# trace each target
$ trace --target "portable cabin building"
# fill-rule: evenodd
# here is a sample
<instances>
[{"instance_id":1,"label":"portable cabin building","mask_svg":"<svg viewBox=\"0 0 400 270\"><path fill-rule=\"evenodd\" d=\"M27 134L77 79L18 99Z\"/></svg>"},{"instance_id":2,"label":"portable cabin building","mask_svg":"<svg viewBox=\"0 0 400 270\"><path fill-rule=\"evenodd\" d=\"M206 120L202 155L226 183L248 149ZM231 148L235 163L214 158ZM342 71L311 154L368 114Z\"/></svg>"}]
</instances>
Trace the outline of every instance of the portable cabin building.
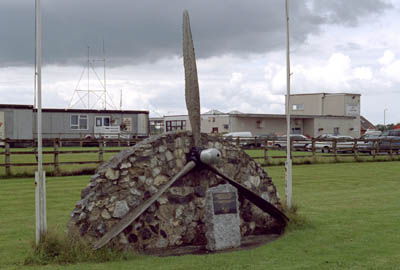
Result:
<instances>
[{"instance_id":1,"label":"portable cabin building","mask_svg":"<svg viewBox=\"0 0 400 270\"><path fill-rule=\"evenodd\" d=\"M149 112L136 110L99 110L77 109L47 109L42 109L42 126L43 138L84 138L88 136L97 137L115 138L119 137L123 138L146 137L149 135ZM33 139L37 137L37 130L36 120L37 110L30 105L16 105L0 104L0 139Z\"/></svg>"}]
</instances>

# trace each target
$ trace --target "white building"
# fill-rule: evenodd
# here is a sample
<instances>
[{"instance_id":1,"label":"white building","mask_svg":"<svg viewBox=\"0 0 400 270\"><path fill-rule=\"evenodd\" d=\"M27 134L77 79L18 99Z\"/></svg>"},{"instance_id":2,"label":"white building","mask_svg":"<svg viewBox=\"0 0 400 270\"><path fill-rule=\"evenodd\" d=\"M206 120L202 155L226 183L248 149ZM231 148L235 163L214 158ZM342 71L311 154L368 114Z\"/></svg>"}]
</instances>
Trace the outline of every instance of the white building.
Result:
<instances>
[{"instance_id":1,"label":"white building","mask_svg":"<svg viewBox=\"0 0 400 270\"><path fill-rule=\"evenodd\" d=\"M293 134L302 134L315 137L325 133L347 135L358 137L360 136L360 94L341 93L339 94L318 93L314 94L301 94L291 95L290 103L291 113L291 128ZM286 134L286 116L283 114L252 114L242 113L235 111L226 113L214 110L201 115L201 132L208 133L224 133L231 132L250 131L253 135L272 134ZM164 126L166 132L174 130L191 130L190 123L187 115L174 115L170 116L164 116Z\"/></svg>"}]
</instances>

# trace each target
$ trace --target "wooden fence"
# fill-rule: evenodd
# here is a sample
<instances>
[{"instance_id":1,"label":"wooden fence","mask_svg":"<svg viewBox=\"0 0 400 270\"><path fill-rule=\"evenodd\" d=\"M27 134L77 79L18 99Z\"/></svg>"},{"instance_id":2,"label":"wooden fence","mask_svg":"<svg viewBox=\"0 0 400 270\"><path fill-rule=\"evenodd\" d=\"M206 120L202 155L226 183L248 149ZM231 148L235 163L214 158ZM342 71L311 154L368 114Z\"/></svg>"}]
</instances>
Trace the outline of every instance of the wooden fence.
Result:
<instances>
[{"instance_id":1,"label":"wooden fence","mask_svg":"<svg viewBox=\"0 0 400 270\"><path fill-rule=\"evenodd\" d=\"M312 138L308 141L296 140L290 139L291 158L303 158L310 157L314 158L318 157L327 158L349 157L353 156L355 160L362 156L372 156L374 159L377 156L388 156L392 158L394 154L400 155L400 140L390 139L371 139L365 140L354 138L356 139L335 139L337 138L327 139ZM270 155L268 150L286 150L286 141L279 140L271 138L261 139L256 137L248 138L231 137L226 139L243 148L250 149L264 149L264 156L255 156L254 159L262 159L266 162L270 159L282 159L286 158L286 155ZM295 150L311 152L310 154L304 155L293 155ZM326 152L327 154L320 155L319 152Z\"/></svg>"},{"instance_id":2,"label":"wooden fence","mask_svg":"<svg viewBox=\"0 0 400 270\"><path fill-rule=\"evenodd\" d=\"M142 138L128 139L106 139L103 138L99 139L43 139L43 145L52 145L53 151L42 151L43 155L53 155L53 162L43 162L43 166L53 166L55 174L60 174L60 165L85 164L99 164L103 162L105 153L116 153L122 151L119 149L107 149L106 146L115 146L120 147L133 145L142 140ZM28 163L30 162L16 163L11 163L11 155L34 155L37 162L37 140L18 140L6 139L4 140L0 140L4 145L4 151L0 151L0 156L4 154L4 163L0 163L0 167L5 167L5 172L6 176L11 176L11 168L14 167L31 166L36 167L38 162ZM69 161L60 162L60 155L71 154L88 154L90 153L94 153L98 156L97 160ZM63 145L76 146L97 146L97 149L83 150L59 150ZM33 151L12 151L11 145L23 145L33 147Z\"/></svg>"},{"instance_id":3,"label":"wooden fence","mask_svg":"<svg viewBox=\"0 0 400 270\"><path fill-rule=\"evenodd\" d=\"M333 158L336 160L340 157L354 157L355 160L361 156L375 156L383 155L391 157L395 154L399 155L400 147L400 140L387 140L377 139L365 141L356 139L352 140L344 140L328 139L324 140L312 138L310 141L301 141L291 140L290 143L292 159L309 157L316 158ZM43 162L43 166L53 166L55 175L60 174L60 166L64 165L85 164L99 164L103 162L105 153L117 153L122 149L106 149L110 146L128 146L136 144L141 138L135 139L67 139L44 139L43 144L48 146L52 145L53 150L47 150L43 151L43 155L53 155L52 162ZM37 167L36 162L11 163L11 155L34 155L37 161L37 142L34 140L12 140L8 139L0 141L4 143L4 151L0 151L0 156L4 154L4 163L0 163L0 167L5 167L5 173L7 177L12 176L11 167L17 167L28 166ZM224 138L243 148L263 149L263 156L252 156L256 159L263 159L265 164L272 159L285 159L287 155L271 155L269 151L286 149L286 146L277 147L282 141L271 139L261 139L256 137L244 140L241 138ZM60 156L68 154L90 154L88 153L96 154L96 160L88 160L60 161ZM75 150L66 148L60 149L62 145L90 146L96 145L98 148L85 150ZM31 145L34 150L17 151L9 146L16 143L20 144ZM321 155L317 153L324 149L324 144L329 146L329 153ZM307 153L300 153L293 156L294 150L308 150ZM361 146L371 141L371 148L362 149ZM306 143L308 147L298 147ZM361 152L365 150L368 154ZM340 152L348 152L346 154ZM385 145L384 149L381 148Z\"/></svg>"}]
</instances>

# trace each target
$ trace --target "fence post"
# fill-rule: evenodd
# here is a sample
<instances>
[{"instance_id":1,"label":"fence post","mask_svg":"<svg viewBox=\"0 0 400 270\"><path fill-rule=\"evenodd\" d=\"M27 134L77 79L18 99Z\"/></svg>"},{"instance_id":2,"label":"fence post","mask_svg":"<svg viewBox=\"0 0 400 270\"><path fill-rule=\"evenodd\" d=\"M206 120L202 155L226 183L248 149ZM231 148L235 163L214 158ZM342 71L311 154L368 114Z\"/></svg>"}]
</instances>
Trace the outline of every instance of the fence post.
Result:
<instances>
[{"instance_id":1,"label":"fence post","mask_svg":"<svg viewBox=\"0 0 400 270\"><path fill-rule=\"evenodd\" d=\"M268 148L266 147L264 147L264 163L267 164L268 160Z\"/></svg>"},{"instance_id":2,"label":"fence post","mask_svg":"<svg viewBox=\"0 0 400 270\"><path fill-rule=\"evenodd\" d=\"M354 140L353 151L355 160L357 160L358 156L358 147L357 142L358 142L357 138L354 138Z\"/></svg>"},{"instance_id":3,"label":"fence post","mask_svg":"<svg viewBox=\"0 0 400 270\"><path fill-rule=\"evenodd\" d=\"M392 139L390 139L389 146L389 151L391 161L393 158L392 154L393 156L392 149Z\"/></svg>"},{"instance_id":4,"label":"fence post","mask_svg":"<svg viewBox=\"0 0 400 270\"><path fill-rule=\"evenodd\" d=\"M37 139L35 139L34 142L34 146L33 150L35 157L36 162L38 162L38 156L37 143Z\"/></svg>"},{"instance_id":5,"label":"fence post","mask_svg":"<svg viewBox=\"0 0 400 270\"><path fill-rule=\"evenodd\" d=\"M55 174L58 175L60 174L59 161L59 142L57 138L54 141L54 166Z\"/></svg>"},{"instance_id":6,"label":"fence post","mask_svg":"<svg viewBox=\"0 0 400 270\"><path fill-rule=\"evenodd\" d=\"M373 151L372 149L373 159L377 158L376 157L376 154L378 150L378 141L375 140L373 143Z\"/></svg>"},{"instance_id":7,"label":"fence post","mask_svg":"<svg viewBox=\"0 0 400 270\"><path fill-rule=\"evenodd\" d=\"M10 145L7 138L5 140L5 167L6 175L7 177L11 176L11 172L10 155Z\"/></svg>"},{"instance_id":8,"label":"fence post","mask_svg":"<svg viewBox=\"0 0 400 270\"><path fill-rule=\"evenodd\" d=\"M104 142L103 138L100 139L99 148L99 162L102 163L103 161L103 148Z\"/></svg>"},{"instance_id":9,"label":"fence post","mask_svg":"<svg viewBox=\"0 0 400 270\"><path fill-rule=\"evenodd\" d=\"M80 147L83 147L83 144L82 133L80 133L80 140L79 141Z\"/></svg>"},{"instance_id":10,"label":"fence post","mask_svg":"<svg viewBox=\"0 0 400 270\"><path fill-rule=\"evenodd\" d=\"M312 156L314 160L315 158L316 151L315 146L315 138L312 138Z\"/></svg>"},{"instance_id":11,"label":"fence post","mask_svg":"<svg viewBox=\"0 0 400 270\"><path fill-rule=\"evenodd\" d=\"M333 140L333 148L335 163L337 160L337 140L335 137Z\"/></svg>"}]
</instances>

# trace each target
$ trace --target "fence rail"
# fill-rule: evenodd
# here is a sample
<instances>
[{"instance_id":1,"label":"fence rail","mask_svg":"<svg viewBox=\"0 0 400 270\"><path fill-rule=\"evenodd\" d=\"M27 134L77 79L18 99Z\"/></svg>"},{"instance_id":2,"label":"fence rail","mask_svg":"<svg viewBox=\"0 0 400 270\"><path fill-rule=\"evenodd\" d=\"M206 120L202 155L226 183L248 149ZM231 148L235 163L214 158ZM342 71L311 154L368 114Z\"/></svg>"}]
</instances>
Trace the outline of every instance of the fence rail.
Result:
<instances>
[{"instance_id":1,"label":"fence rail","mask_svg":"<svg viewBox=\"0 0 400 270\"><path fill-rule=\"evenodd\" d=\"M373 158L383 155L392 157L395 154L400 155L400 140L387 140L379 139L361 140L357 139L351 140L324 139L324 140L312 138L308 141L291 140L290 145L292 158L305 158L309 157L330 158L338 159L340 157L354 157L355 160L361 156L373 156ZM43 162L43 166L53 166L55 175L61 174L60 166L64 165L101 164L104 160L104 154L109 153L117 153L122 149L107 149L108 146L127 146L138 143L142 138L128 139L109 139L101 138L99 139L43 139L44 145L52 145L53 150L47 150L43 151L43 155L52 155L52 162ZM4 163L0 163L0 168L4 167L6 176L9 177L12 173L11 168L16 167L29 166L34 167L38 164L34 162L11 162L11 156L17 157L23 155L34 155L37 162L37 144L36 140L16 140L6 139L1 141L4 145L4 151L0 151L0 156L4 154ZM243 148L263 149L263 156L254 156L255 159L263 159L266 165L270 159L284 159L287 155L271 155L269 151L286 149L286 142L272 139L248 138L234 138L230 137L224 139ZM71 161L61 161L59 156L72 155L78 154L93 154L96 156L95 160L79 160L75 159ZM34 149L30 151L21 151L11 150L12 143L31 145ZM80 146L97 146L96 149L81 150L59 149L63 145L72 145ZM300 154L293 155L295 150L301 150L309 152L309 154ZM321 155L316 152L325 152L326 149L328 153ZM340 153L347 152L347 154Z\"/></svg>"},{"instance_id":2,"label":"fence rail","mask_svg":"<svg viewBox=\"0 0 400 270\"><path fill-rule=\"evenodd\" d=\"M103 162L105 153L117 153L121 150L111 149L106 149L105 146L116 146L120 147L133 145L142 140L144 138L126 139L111 139L102 138L98 139L43 139L43 145L52 145L53 149L52 151L46 150L42 152L45 155L53 155L53 162L43 162L43 166L53 166L56 175L60 174L60 166L63 165L88 164L99 164ZM27 162L15 163L11 163L11 156L28 155L34 155L37 162L38 157L37 148L37 140L26 140L4 139L0 141L4 146L4 151L0 151L0 156L4 154L4 163L0 163L0 167L5 167L5 173L7 177L12 176L11 168L14 167L31 166L35 167L38 163ZM60 161L60 155L64 155L67 154L97 154L97 160L88 160ZM58 150L63 145L88 146L97 146L97 149L83 150ZM33 147L33 151L12 151L11 145L23 145Z\"/></svg>"}]
</instances>

